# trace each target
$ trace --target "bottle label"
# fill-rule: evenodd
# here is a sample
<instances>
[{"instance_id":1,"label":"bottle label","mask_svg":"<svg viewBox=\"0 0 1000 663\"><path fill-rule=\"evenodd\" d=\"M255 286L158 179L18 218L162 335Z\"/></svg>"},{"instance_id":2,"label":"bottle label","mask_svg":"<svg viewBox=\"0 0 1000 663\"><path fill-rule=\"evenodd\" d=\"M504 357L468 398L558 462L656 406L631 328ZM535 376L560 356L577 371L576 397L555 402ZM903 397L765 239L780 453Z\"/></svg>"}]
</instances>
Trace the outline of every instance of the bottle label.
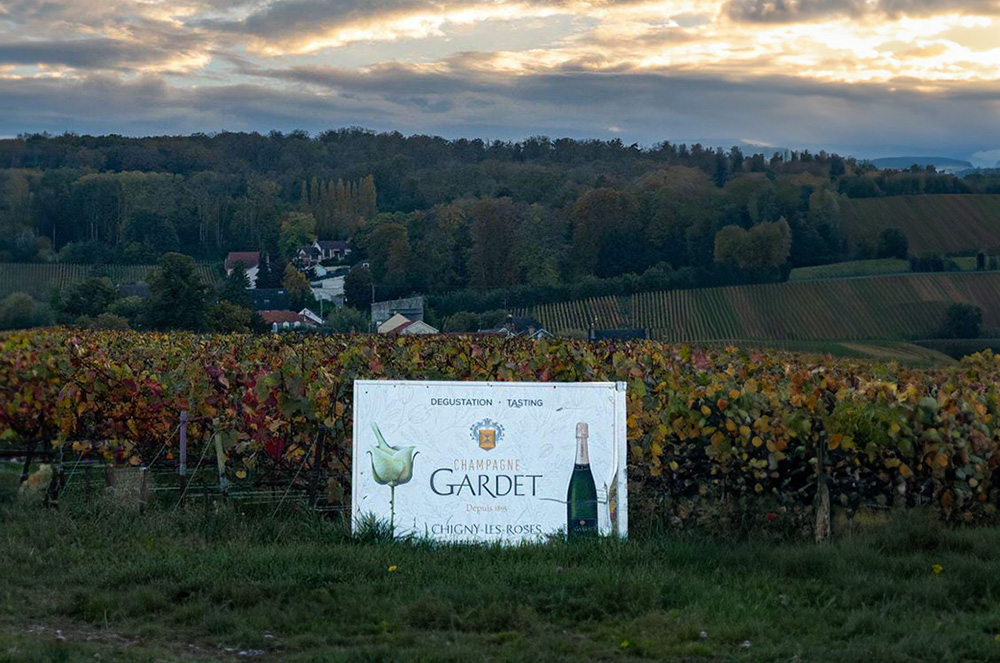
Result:
<instances>
[{"instance_id":1,"label":"bottle label","mask_svg":"<svg viewBox=\"0 0 1000 663\"><path fill-rule=\"evenodd\" d=\"M574 538L592 535L596 535L598 530L597 518L576 518L569 521L569 537Z\"/></svg>"}]
</instances>

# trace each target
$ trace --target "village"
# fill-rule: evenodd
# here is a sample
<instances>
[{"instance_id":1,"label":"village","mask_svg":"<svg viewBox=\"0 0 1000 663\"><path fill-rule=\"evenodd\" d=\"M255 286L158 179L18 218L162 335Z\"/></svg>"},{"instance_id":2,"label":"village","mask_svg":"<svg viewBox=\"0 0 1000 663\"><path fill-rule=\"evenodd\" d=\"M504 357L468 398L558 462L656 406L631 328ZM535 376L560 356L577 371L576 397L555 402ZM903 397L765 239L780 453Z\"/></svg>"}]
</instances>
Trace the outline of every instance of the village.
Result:
<instances>
[{"instance_id":1,"label":"village","mask_svg":"<svg viewBox=\"0 0 1000 663\"><path fill-rule=\"evenodd\" d=\"M228 253L224 265L227 278L240 266L245 272L248 285L247 294L256 312L274 332L323 333L328 314L347 305L345 283L352 270L370 268L366 260L352 263L350 242L342 240L318 240L298 249L291 264L306 278L315 306L296 309L293 305L293 296L286 289L257 287L263 260L268 258L258 251ZM354 329L354 333L374 333L391 336L412 335L443 335L442 331L425 321L426 297L416 294L409 297L377 301L373 285L370 307L370 320L367 329ZM529 316L516 316L509 313L496 327L476 330L473 335L511 338L543 339L554 337L538 320Z\"/></svg>"}]
</instances>

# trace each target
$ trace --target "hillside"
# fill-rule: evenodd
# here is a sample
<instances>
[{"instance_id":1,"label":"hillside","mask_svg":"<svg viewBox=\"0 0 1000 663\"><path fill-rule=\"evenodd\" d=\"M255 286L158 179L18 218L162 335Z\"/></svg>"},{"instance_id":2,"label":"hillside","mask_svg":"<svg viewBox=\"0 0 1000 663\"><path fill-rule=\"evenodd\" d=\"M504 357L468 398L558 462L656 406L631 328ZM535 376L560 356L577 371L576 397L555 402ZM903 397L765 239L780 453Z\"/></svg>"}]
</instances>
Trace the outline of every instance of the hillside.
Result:
<instances>
[{"instance_id":1,"label":"hillside","mask_svg":"<svg viewBox=\"0 0 1000 663\"><path fill-rule=\"evenodd\" d=\"M909 249L912 254L930 251L946 253L967 251L995 253L1000 249L1000 195L980 194L972 195L938 194L932 195L897 196L881 198L841 199L842 233L853 247L863 243L876 247L879 234L884 228L899 227L909 239Z\"/></svg>"},{"instance_id":2,"label":"hillside","mask_svg":"<svg viewBox=\"0 0 1000 663\"><path fill-rule=\"evenodd\" d=\"M789 281L796 281L835 278L870 276L901 273L910 271L910 264L907 260L888 258L890 259L881 259L851 261L791 269ZM973 259L973 269L975 266L975 259Z\"/></svg>"},{"instance_id":3,"label":"hillside","mask_svg":"<svg viewBox=\"0 0 1000 663\"><path fill-rule=\"evenodd\" d=\"M932 336L943 319L947 307L954 302L969 302L983 308L984 327L1000 327L1000 272L979 273L929 273L850 278L644 293L619 298L609 297L534 307L527 311L553 331L586 330L592 321L599 328L647 327L654 338L676 342L746 340L779 341L870 340L902 341L909 338Z\"/></svg>"},{"instance_id":4,"label":"hillside","mask_svg":"<svg viewBox=\"0 0 1000 663\"><path fill-rule=\"evenodd\" d=\"M24 292L38 299L46 299L54 292L86 278L94 271L94 265L53 263L0 263L0 299L14 292ZM113 283L130 283L143 281L154 265L119 265L113 264L102 266L104 272ZM199 263L198 268L203 279L209 283L216 283L221 277L209 264Z\"/></svg>"}]
</instances>

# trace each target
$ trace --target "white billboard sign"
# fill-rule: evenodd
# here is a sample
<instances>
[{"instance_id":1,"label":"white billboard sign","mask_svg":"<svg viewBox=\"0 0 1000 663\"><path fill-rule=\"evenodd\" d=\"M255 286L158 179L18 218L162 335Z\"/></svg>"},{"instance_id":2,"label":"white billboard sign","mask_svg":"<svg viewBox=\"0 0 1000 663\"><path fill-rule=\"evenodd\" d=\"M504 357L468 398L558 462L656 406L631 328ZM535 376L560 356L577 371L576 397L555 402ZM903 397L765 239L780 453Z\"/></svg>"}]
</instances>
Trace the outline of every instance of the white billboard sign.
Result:
<instances>
[{"instance_id":1,"label":"white billboard sign","mask_svg":"<svg viewBox=\"0 0 1000 663\"><path fill-rule=\"evenodd\" d=\"M357 380L354 385L354 406L352 520L355 530L370 517L391 522L396 535L411 535L452 542L539 541L552 536L627 535L626 414L625 383L538 383Z\"/></svg>"}]
</instances>

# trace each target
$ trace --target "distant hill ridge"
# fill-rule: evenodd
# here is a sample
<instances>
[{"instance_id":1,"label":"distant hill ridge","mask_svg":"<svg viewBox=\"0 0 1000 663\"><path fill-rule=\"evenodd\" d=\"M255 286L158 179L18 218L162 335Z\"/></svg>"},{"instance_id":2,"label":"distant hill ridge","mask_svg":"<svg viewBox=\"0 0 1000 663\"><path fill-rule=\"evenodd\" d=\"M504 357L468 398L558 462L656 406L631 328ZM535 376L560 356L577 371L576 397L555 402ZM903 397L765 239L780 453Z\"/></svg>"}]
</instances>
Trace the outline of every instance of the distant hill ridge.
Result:
<instances>
[{"instance_id":1,"label":"distant hill ridge","mask_svg":"<svg viewBox=\"0 0 1000 663\"><path fill-rule=\"evenodd\" d=\"M932 165L939 170L960 170L973 168L973 164L967 161L944 157L924 156L916 156L912 157L889 157L874 159L870 162L879 169L889 169L900 170L907 169L915 164L923 168L929 165Z\"/></svg>"}]
</instances>

